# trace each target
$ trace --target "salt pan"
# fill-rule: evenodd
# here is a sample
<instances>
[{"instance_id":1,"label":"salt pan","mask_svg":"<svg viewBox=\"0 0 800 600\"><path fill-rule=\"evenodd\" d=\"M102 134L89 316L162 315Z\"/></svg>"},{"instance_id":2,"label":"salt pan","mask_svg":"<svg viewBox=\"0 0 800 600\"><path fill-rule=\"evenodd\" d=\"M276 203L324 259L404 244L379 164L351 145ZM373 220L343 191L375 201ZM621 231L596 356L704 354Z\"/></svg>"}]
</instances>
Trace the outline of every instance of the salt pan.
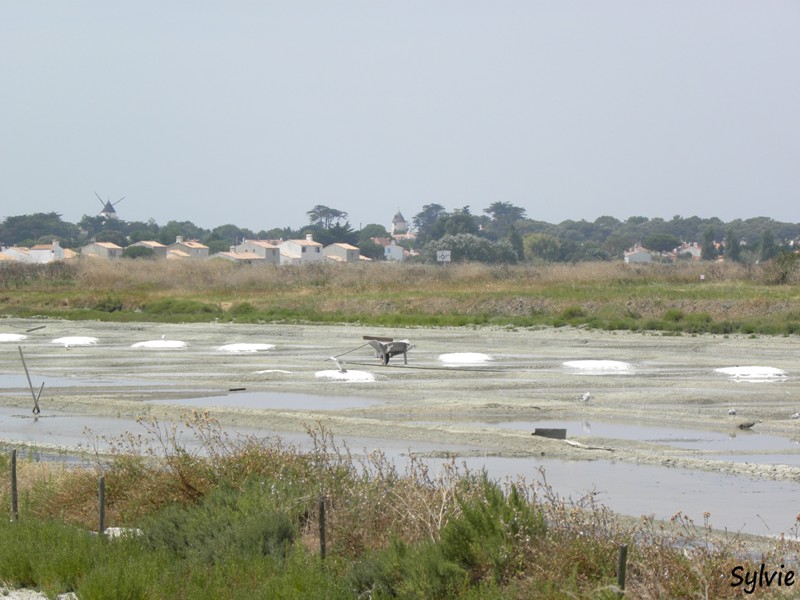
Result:
<instances>
[{"instance_id":1,"label":"salt pan","mask_svg":"<svg viewBox=\"0 0 800 600\"><path fill-rule=\"evenodd\" d=\"M567 361L562 364L566 367L587 371L599 372L603 371L610 372L620 372L630 370L631 366L629 363L611 360L577 360L575 361Z\"/></svg>"},{"instance_id":2,"label":"salt pan","mask_svg":"<svg viewBox=\"0 0 800 600\"><path fill-rule=\"evenodd\" d=\"M188 345L183 341L161 339L163 340L152 340L134 343L131 347L132 348L168 349L173 349L184 348Z\"/></svg>"},{"instance_id":3,"label":"salt pan","mask_svg":"<svg viewBox=\"0 0 800 600\"><path fill-rule=\"evenodd\" d=\"M234 353L252 353L274 349L275 346L271 344L257 343L235 343L221 346L216 349L219 351Z\"/></svg>"},{"instance_id":4,"label":"salt pan","mask_svg":"<svg viewBox=\"0 0 800 600\"><path fill-rule=\"evenodd\" d=\"M338 370L323 370L315 373L316 377L322 379L326 379L339 381L358 382L372 382L376 380L373 374L368 372L355 370L340 371Z\"/></svg>"},{"instance_id":5,"label":"salt pan","mask_svg":"<svg viewBox=\"0 0 800 600\"><path fill-rule=\"evenodd\" d=\"M439 356L439 360L449 366L462 365L469 365L482 364L492 360L491 356L481 353L448 353Z\"/></svg>"}]
</instances>

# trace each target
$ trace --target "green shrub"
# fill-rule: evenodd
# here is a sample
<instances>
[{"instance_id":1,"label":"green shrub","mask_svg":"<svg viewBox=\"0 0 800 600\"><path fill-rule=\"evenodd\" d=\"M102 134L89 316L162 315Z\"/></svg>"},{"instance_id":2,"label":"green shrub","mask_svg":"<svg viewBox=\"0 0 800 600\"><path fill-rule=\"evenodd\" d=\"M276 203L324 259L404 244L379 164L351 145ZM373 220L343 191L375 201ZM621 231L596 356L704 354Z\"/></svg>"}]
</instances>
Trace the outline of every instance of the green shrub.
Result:
<instances>
[{"instance_id":1,"label":"green shrub","mask_svg":"<svg viewBox=\"0 0 800 600\"><path fill-rule=\"evenodd\" d=\"M294 537L294 531L288 517L274 508L268 494L264 493L258 485L250 485L242 492L225 487L218 488L198 504L188 506L172 505L147 520L143 527L145 540L153 549L165 549L180 558L191 558L203 563L214 563L226 555L259 556L282 555Z\"/></svg>"},{"instance_id":2,"label":"green shrub","mask_svg":"<svg viewBox=\"0 0 800 600\"><path fill-rule=\"evenodd\" d=\"M234 304L228 311L232 316L249 316L256 313L256 309L251 303L247 302L243 302Z\"/></svg>"},{"instance_id":3,"label":"green shrub","mask_svg":"<svg viewBox=\"0 0 800 600\"><path fill-rule=\"evenodd\" d=\"M681 321L685 318L685 314L682 310L675 308L669 308L664 314L662 318L665 321L676 323Z\"/></svg>"},{"instance_id":4,"label":"green shrub","mask_svg":"<svg viewBox=\"0 0 800 600\"><path fill-rule=\"evenodd\" d=\"M111 296L107 296L93 306L93 310L110 313L123 310L123 301L119 298Z\"/></svg>"},{"instance_id":5,"label":"green shrub","mask_svg":"<svg viewBox=\"0 0 800 600\"><path fill-rule=\"evenodd\" d=\"M411 546L394 539L387 550L373 554L355 566L348 576L351 585L360 596L381 597L445 598L456 597L482 585L505 585L528 568L526 557L531 544L547 532L543 514L514 485L506 495L497 483L492 482L484 475L481 481L482 491L475 497L459 501L461 514L451 520L441 529L439 541Z\"/></svg>"},{"instance_id":6,"label":"green shrub","mask_svg":"<svg viewBox=\"0 0 800 600\"><path fill-rule=\"evenodd\" d=\"M573 305L565 308L560 315L560 318L566 321L583 318L586 317L586 313L581 306Z\"/></svg>"},{"instance_id":7,"label":"green shrub","mask_svg":"<svg viewBox=\"0 0 800 600\"><path fill-rule=\"evenodd\" d=\"M198 301L168 298L149 302L143 306L143 312L150 315L204 315L221 313L222 311L218 306Z\"/></svg>"}]
</instances>

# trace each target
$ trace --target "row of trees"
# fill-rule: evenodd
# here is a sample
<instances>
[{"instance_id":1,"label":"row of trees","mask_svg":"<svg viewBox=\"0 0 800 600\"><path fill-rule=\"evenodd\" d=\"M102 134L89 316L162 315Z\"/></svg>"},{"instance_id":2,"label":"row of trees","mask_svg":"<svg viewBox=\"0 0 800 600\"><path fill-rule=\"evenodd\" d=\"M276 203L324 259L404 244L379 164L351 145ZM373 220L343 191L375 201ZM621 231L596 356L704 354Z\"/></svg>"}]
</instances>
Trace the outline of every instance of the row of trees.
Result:
<instances>
[{"instance_id":1,"label":"row of trees","mask_svg":"<svg viewBox=\"0 0 800 600\"><path fill-rule=\"evenodd\" d=\"M713 260L727 252L727 258L739 262L752 262L771 259L783 251L794 250L793 241L800 239L800 224L783 223L762 217L725 223L718 218L702 219L696 216L685 218L677 215L668 221L660 218L632 217L624 221L608 216L600 217L593 222L568 220L556 225L526 218L525 209L506 202L494 202L480 215L473 215L468 206L449 212L440 204L426 205L413 219L417 235L416 245L424 259L431 260L437 250L451 244L454 259L480 260L474 257L493 257L482 260L507 262L518 261L572 262L620 259L625 251L638 243L655 252L671 252L685 242L699 242L702 247L702 259ZM488 240L496 245L490 248L484 244Z\"/></svg>"},{"instance_id":2,"label":"row of trees","mask_svg":"<svg viewBox=\"0 0 800 600\"><path fill-rule=\"evenodd\" d=\"M417 251L421 260L435 260L436 250L449 249L453 259L490 262L547 261L575 262L620 259L625 250L639 243L654 251L671 251L684 241L701 243L704 259L714 259L722 251L730 260L750 262L769 259L788 249L791 241L800 239L800 224L783 223L764 217L724 222L719 219L675 216L671 219L631 217L624 221L606 215L592 222L569 220L554 224L527 218L525 209L506 202L494 202L480 214L473 214L469 206L450 210L439 204L427 204L412 219L415 239L402 240L400 244ZM132 222L101 216L85 216L76 224L64 222L56 212L7 217L0 225L0 244L29 246L58 239L64 247L76 248L93 241L109 241L124 247L141 240L156 240L164 244L173 243L177 236L198 240L207 245L212 253L225 250L244 239L283 239L302 238L310 232L319 243L343 242L358 246L364 255L376 259L383 258L383 249L371 240L375 237L389 237L384 225L370 223L357 231L351 227L347 212L322 205L317 205L307 212L309 224L296 229L289 227L255 231L228 223L209 230L201 228L188 221L170 221L161 227L152 219L146 222Z\"/></svg>"}]
</instances>

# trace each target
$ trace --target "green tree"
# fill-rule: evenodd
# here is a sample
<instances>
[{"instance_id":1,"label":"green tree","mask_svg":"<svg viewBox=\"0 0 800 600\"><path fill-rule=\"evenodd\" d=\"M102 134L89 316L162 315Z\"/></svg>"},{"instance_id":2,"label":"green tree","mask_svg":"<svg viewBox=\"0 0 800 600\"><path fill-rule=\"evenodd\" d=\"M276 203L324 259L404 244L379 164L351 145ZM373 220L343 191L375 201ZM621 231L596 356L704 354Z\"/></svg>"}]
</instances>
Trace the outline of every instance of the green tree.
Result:
<instances>
[{"instance_id":1,"label":"green tree","mask_svg":"<svg viewBox=\"0 0 800 600\"><path fill-rule=\"evenodd\" d=\"M510 225L509 232L507 238L506 238L514 251L518 261L522 261L524 258L524 245L523 238L513 225Z\"/></svg>"},{"instance_id":2,"label":"green tree","mask_svg":"<svg viewBox=\"0 0 800 600\"><path fill-rule=\"evenodd\" d=\"M709 228L704 233L701 249L701 260L711 261L717 259L717 251L715 245L715 238L713 229Z\"/></svg>"},{"instance_id":3,"label":"green tree","mask_svg":"<svg viewBox=\"0 0 800 600\"><path fill-rule=\"evenodd\" d=\"M335 224L342 220L347 219L347 212L321 205L316 205L314 208L306 213L312 225L316 225L324 229L329 229Z\"/></svg>"},{"instance_id":4,"label":"green tree","mask_svg":"<svg viewBox=\"0 0 800 600\"><path fill-rule=\"evenodd\" d=\"M448 215L445 209L441 204L428 204L423 206L423 210L412 218L417 234L417 240L420 245L424 245L428 240L434 237L434 230L437 224L443 216ZM442 233L437 237L441 237Z\"/></svg>"},{"instance_id":5,"label":"green tree","mask_svg":"<svg viewBox=\"0 0 800 600\"><path fill-rule=\"evenodd\" d=\"M656 233L650 235L644 239L643 244L646 248L659 252L669 252L680 246L681 242L680 238L672 234L666 233Z\"/></svg>"},{"instance_id":6,"label":"green tree","mask_svg":"<svg viewBox=\"0 0 800 600\"><path fill-rule=\"evenodd\" d=\"M492 218L488 223L487 229L495 237L499 237L509 230L516 223L525 218L525 209L514 205L508 202L493 202L484 212Z\"/></svg>"},{"instance_id":7,"label":"green tree","mask_svg":"<svg viewBox=\"0 0 800 600\"><path fill-rule=\"evenodd\" d=\"M389 233L383 225L377 224L366 224L358 233L358 241L359 247L364 243L371 240L376 237L383 238L389 238Z\"/></svg>"},{"instance_id":8,"label":"green tree","mask_svg":"<svg viewBox=\"0 0 800 600\"><path fill-rule=\"evenodd\" d=\"M157 241L163 244L168 245L175 243L177 237L180 236L185 240L206 239L210 232L197 226L190 221L170 221L160 230Z\"/></svg>"},{"instance_id":9,"label":"green tree","mask_svg":"<svg viewBox=\"0 0 800 600\"><path fill-rule=\"evenodd\" d=\"M516 263L516 255L510 244L506 241L495 242L472 234L462 233L454 235L446 235L440 239L433 240L424 247L422 253L424 259L429 262L435 262L437 250L450 250L452 262L468 261L490 263Z\"/></svg>"},{"instance_id":10,"label":"green tree","mask_svg":"<svg viewBox=\"0 0 800 600\"><path fill-rule=\"evenodd\" d=\"M154 249L143 246L128 246L123 250L122 255L124 258L135 259L153 259L155 255Z\"/></svg>"},{"instance_id":11,"label":"green tree","mask_svg":"<svg viewBox=\"0 0 800 600\"><path fill-rule=\"evenodd\" d=\"M385 256L383 246L378 245L370 239L367 239L359 242L359 250L361 255L376 261L384 260Z\"/></svg>"},{"instance_id":12,"label":"green tree","mask_svg":"<svg viewBox=\"0 0 800 600\"><path fill-rule=\"evenodd\" d=\"M526 260L540 260L548 262L552 262L556 261L560 258L561 242L554 236L548 234L538 233L526 235L523 241Z\"/></svg>"},{"instance_id":13,"label":"green tree","mask_svg":"<svg viewBox=\"0 0 800 600\"><path fill-rule=\"evenodd\" d=\"M724 250L725 248L725 259L734 262L741 262L742 258L741 244L733 229L729 229L725 241Z\"/></svg>"},{"instance_id":14,"label":"green tree","mask_svg":"<svg viewBox=\"0 0 800 600\"><path fill-rule=\"evenodd\" d=\"M429 234L429 239L439 239L446 235L470 234L475 235L481 230L475 218L470 212L468 205L461 209L457 209L450 213L444 213L440 215Z\"/></svg>"},{"instance_id":15,"label":"green tree","mask_svg":"<svg viewBox=\"0 0 800 600\"><path fill-rule=\"evenodd\" d=\"M767 261L777 256L779 252L779 248L776 242L773 234L770 229L766 229L762 235L759 248L759 261Z\"/></svg>"},{"instance_id":16,"label":"green tree","mask_svg":"<svg viewBox=\"0 0 800 600\"><path fill-rule=\"evenodd\" d=\"M324 228L317 226L311 229L308 233L312 233L314 240L326 246L335 243L345 243L353 245L358 245L358 233L351 228L349 221L342 224L337 223L328 228Z\"/></svg>"},{"instance_id":17,"label":"green tree","mask_svg":"<svg viewBox=\"0 0 800 600\"><path fill-rule=\"evenodd\" d=\"M104 230L97 233L95 237L95 241L100 242L106 242L115 244L123 248L128 245L127 237L122 232L111 230Z\"/></svg>"},{"instance_id":18,"label":"green tree","mask_svg":"<svg viewBox=\"0 0 800 600\"><path fill-rule=\"evenodd\" d=\"M61 216L53 211L49 213L34 213L29 215L11 216L6 218L0 225L0 244L10 246L17 245L26 240L36 242L40 240L47 242L57 239L61 240L63 246L68 247L76 244L80 235L78 227L73 224L62 221Z\"/></svg>"},{"instance_id":19,"label":"green tree","mask_svg":"<svg viewBox=\"0 0 800 600\"><path fill-rule=\"evenodd\" d=\"M209 236L205 239L205 243L207 243L216 240L224 241L228 246L237 244L247 237L253 237L247 235L244 231L235 225L231 224L226 224L214 228Z\"/></svg>"}]
</instances>

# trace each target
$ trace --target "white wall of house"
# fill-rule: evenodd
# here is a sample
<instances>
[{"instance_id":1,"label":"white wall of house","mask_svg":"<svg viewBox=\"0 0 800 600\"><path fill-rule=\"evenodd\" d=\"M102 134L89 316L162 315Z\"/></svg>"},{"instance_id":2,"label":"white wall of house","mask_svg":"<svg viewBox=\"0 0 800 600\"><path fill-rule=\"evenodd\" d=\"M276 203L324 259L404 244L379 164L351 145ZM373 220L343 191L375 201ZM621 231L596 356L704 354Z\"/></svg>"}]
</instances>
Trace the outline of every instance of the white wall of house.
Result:
<instances>
[{"instance_id":1,"label":"white wall of house","mask_svg":"<svg viewBox=\"0 0 800 600\"><path fill-rule=\"evenodd\" d=\"M120 258L122 255L123 248L115 244L108 242L96 242L87 245L81 248L81 255L92 256L109 259L116 258Z\"/></svg>"},{"instance_id":2,"label":"white wall of house","mask_svg":"<svg viewBox=\"0 0 800 600\"><path fill-rule=\"evenodd\" d=\"M652 253L648 250L640 246L636 246L631 250L624 253L624 262L629 263L647 263L652 262Z\"/></svg>"},{"instance_id":3,"label":"white wall of house","mask_svg":"<svg viewBox=\"0 0 800 600\"><path fill-rule=\"evenodd\" d=\"M55 240L50 244L44 244L36 245L30 248L28 253L30 262L38 264L46 264L51 262L64 260L64 250L60 245L59 240Z\"/></svg>"},{"instance_id":4,"label":"white wall of house","mask_svg":"<svg viewBox=\"0 0 800 600\"><path fill-rule=\"evenodd\" d=\"M390 261L400 261L404 260L404 247L397 245L392 241L390 244L384 247L384 256L385 260Z\"/></svg>"},{"instance_id":5,"label":"white wall of house","mask_svg":"<svg viewBox=\"0 0 800 600\"><path fill-rule=\"evenodd\" d=\"M264 240L245 240L240 244L234 246L235 252L242 254L252 254L261 258L265 264L280 264L280 247Z\"/></svg>"},{"instance_id":6,"label":"white wall of house","mask_svg":"<svg viewBox=\"0 0 800 600\"><path fill-rule=\"evenodd\" d=\"M261 265L266 264L267 261L262 257L251 252L247 253L237 252L234 246L231 246L229 251L212 254L208 257L209 260L216 259L221 259L240 264Z\"/></svg>"},{"instance_id":7,"label":"white wall of house","mask_svg":"<svg viewBox=\"0 0 800 600\"><path fill-rule=\"evenodd\" d=\"M18 262L25 263L31 262L28 248L20 247L5 247L0 251L4 255Z\"/></svg>"},{"instance_id":8,"label":"white wall of house","mask_svg":"<svg viewBox=\"0 0 800 600\"><path fill-rule=\"evenodd\" d=\"M354 263L358 263L360 252L358 248L349 244L341 243L334 243L324 248L323 253L326 258L334 258L343 262Z\"/></svg>"},{"instance_id":9,"label":"white wall of house","mask_svg":"<svg viewBox=\"0 0 800 600\"><path fill-rule=\"evenodd\" d=\"M207 258L209 254L209 248L206 246L195 241L184 241L182 236L176 236L176 242L168 246L168 250L178 250L185 253L192 258Z\"/></svg>"},{"instance_id":10,"label":"white wall of house","mask_svg":"<svg viewBox=\"0 0 800 600\"><path fill-rule=\"evenodd\" d=\"M296 264L295 260L301 264L320 261L324 259L322 248L322 244L314 241L310 234L303 240L286 240L280 244L281 259L280 260L281 264Z\"/></svg>"}]
</instances>

